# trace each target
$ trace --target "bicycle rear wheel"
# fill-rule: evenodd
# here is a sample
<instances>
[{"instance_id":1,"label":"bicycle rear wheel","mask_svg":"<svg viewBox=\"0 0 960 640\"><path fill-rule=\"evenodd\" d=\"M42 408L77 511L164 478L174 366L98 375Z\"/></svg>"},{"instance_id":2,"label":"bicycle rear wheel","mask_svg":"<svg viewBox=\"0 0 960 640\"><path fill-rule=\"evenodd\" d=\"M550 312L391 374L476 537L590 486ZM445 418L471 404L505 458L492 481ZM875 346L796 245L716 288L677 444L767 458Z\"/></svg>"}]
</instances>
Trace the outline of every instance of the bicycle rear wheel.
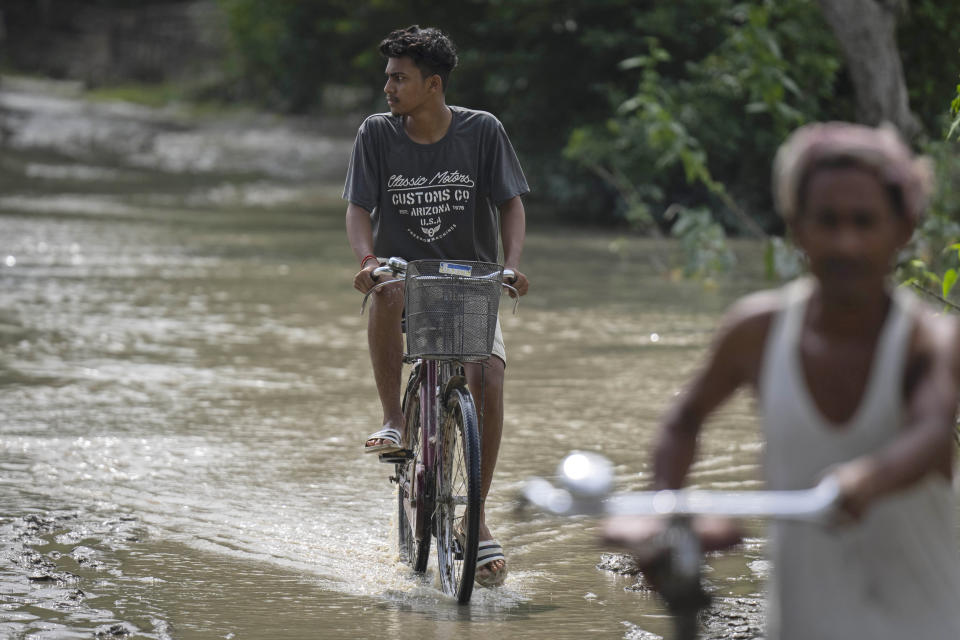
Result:
<instances>
[{"instance_id":1,"label":"bicycle rear wheel","mask_svg":"<svg viewBox=\"0 0 960 640\"><path fill-rule=\"evenodd\" d=\"M455 597L461 605L469 602L472 592L476 568L481 502L481 470L477 412L471 395L463 386L451 390L447 397L442 424L442 439L443 447L436 476L436 509L434 519L438 566L443 592Z\"/></svg>"},{"instance_id":2,"label":"bicycle rear wheel","mask_svg":"<svg viewBox=\"0 0 960 640\"><path fill-rule=\"evenodd\" d=\"M413 524L407 516L407 506L417 481L416 475L418 466L422 459L420 396L420 383L419 368L415 368L410 376L403 400L403 409L409 449L413 452L413 458L396 465L396 475L398 482L398 547L401 560L413 568L416 573L425 573L428 563L430 544L430 532L428 527L424 527L419 538ZM424 524L429 517L425 498L422 494L414 507L418 512L418 520ZM422 483L419 488L422 493L429 493L429 488Z\"/></svg>"}]
</instances>

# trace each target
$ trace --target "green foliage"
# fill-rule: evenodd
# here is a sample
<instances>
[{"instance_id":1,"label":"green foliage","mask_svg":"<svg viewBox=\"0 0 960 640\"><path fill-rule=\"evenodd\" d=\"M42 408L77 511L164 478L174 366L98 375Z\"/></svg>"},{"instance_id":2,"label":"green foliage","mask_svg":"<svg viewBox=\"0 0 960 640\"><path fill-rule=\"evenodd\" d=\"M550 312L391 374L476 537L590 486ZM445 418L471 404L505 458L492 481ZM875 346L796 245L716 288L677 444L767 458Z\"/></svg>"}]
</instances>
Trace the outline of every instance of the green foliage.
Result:
<instances>
[{"instance_id":1,"label":"green foliage","mask_svg":"<svg viewBox=\"0 0 960 640\"><path fill-rule=\"evenodd\" d=\"M626 97L614 89L607 94L616 107L615 116L603 123L583 125L574 131L564 153L607 181L625 202L624 218L643 229L668 223L659 213L673 203L709 207L722 213L718 219L728 227L763 236L755 220L759 217L764 226L774 229L779 222L772 216L747 215L743 209L770 211L769 164L777 145L799 124L826 116L842 117L847 103L833 99L834 82L840 67L834 44L816 7L806 1L728 5L707 4L701 8L715 27L713 35L678 66L671 49L657 37L646 37L642 51L620 63L621 70L639 72L636 92Z\"/></svg>"},{"instance_id":2,"label":"green foliage","mask_svg":"<svg viewBox=\"0 0 960 640\"><path fill-rule=\"evenodd\" d=\"M940 139L946 127L944 105L948 104L954 96L954 90L957 80L957 55L960 50L960 3L940 0L910 0L908 7L899 20L897 40L906 79L911 109L920 117L929 138Z\"/></svg>"},{"instance_id":3,"label":"green foliage","mask_svg":"<svg viewBox=\"0 0 960 640\"><path fill-rule=\"evenodd\" d=\"M944 273L941 290L943 298L948 298L953 288L957 281L957 272L955 268L950 268ZM959 245L951 245L950 249L956 249Z\"/></svg>"},{"instance_id":4,"label":"green foliage","mask_svg":"<svg viewBox=\"0 0 960 640\"><path fill-rule=\"evenodd\" d=\"M956 134L959 139L960 137L960 83L957 86L957 94L952 101L950 112L954 119L947 134L947 140L953 138Z\"/></svg>"},{"instance_id":5,"label":"green foliage","mask_svg":"<svg viewBox=\"0 0 960 640\"><path fill-rule=\"evenodd\" d=\"M766 242L764 248L764 275L771 280L786 280L799 276L805 269L803 257L800 251L786 239L779 237L770 237Z\"/></svg>"},{"instance_id":6,"label":"green foliage","mask_svg":"<svg viewBox=\"0 0 960 640\"><path fill-rule=\"evenodd\" d=\"M943 298L946 304L953 305L957 299L956 277L960 270L960 180L960 156L957 152L957 141L946 140L927 144L924 153L932 160L935 172L935 190L925 216L911 241L905 249L897 267L897 277L900 282L917 287L931 295Z\"/></svg>"},{"instance_id":7,"label":"green foliage","mask_svg":"<svg viewBox=\"0 0 960 640\"><path fill-rule=\"evenodd\" d=\"M270 2L259 0L219 0L227 16L233 47L233 92L239 97L253 100L271 108L287 111L302 111L320 101L323 82L341 80L343 65L337 63L335 52L322 46L323 40L346 30L340 21L344 16L343 3L331 2L324 11L317 3L302 3L286 1ZM344 54L343 47L338 47L339 53Z\"/></svg>"},{"instance_id":8,"label":"green foliage","mask_svg":"<svg viewBox=\"0 0 960 640\"><path fill-rule=\"evenodd\" d=\"M715 222L710 211L704 208L696 208L672 207L667 216L676 219L671 229L671 235L679 239L684 262L683 270L685 277L708 278L728 272L735 263L735 255L727 245L725 232L721 226Z\"/></svg>"}]
</instances>

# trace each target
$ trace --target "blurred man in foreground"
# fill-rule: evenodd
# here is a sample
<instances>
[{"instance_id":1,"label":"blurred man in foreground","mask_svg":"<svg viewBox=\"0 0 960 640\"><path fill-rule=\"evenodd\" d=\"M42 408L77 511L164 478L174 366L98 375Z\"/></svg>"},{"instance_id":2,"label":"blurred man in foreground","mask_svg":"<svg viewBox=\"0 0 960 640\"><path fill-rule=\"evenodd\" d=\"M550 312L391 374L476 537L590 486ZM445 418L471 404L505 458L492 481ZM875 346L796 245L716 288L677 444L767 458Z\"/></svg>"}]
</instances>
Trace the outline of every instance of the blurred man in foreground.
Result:
<instances>
[{"instance_id":1,"label":"blurred man in foreground","mask_svg":"<svg viewBox=\"0 0 960 640\"><path fill-rule=\"evenodd\" d=\"M839 482L842 510L853 522L831 528L797 522L773 522L768 535L772 570L768 593L768 639L960 638L960 570L951 486L954 426L958 397L957 331L953 319L933 316L909 291L895 288L889 278L897 251L910 239L930 193L930 171L925 161L914 157L894 131L841 123L811 124L795 132L779 151L773 168L776 205L808 261L810 275L777 290L758 293L738 301L727 314L705 363L663 419L654 460L657 488L680 488L695 457L696 444L704 419L743 385L754 389L765 434L764 474L769 490L810 489L829 473ZM607 524L608 541L628 548L639 544L639 529L618 519Z\"/></svg>"}]
</instances>

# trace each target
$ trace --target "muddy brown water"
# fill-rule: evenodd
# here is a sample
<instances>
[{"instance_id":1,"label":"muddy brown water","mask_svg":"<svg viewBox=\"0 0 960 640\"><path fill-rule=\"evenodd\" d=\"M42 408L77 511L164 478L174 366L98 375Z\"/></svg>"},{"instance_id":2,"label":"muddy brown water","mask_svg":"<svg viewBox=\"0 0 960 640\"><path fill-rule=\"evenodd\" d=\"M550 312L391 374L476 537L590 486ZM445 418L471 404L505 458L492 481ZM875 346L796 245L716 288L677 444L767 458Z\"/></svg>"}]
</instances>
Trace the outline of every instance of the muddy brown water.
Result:
<instances>
[{"instance_id":1,"label":"muddy brown water","mask_svg":"<svg viewBox=\"0 0 960 640\"><path fill-rule=\"evenodd\" d=\"M524 266L533 284L517 315L502 314L508 352L505 432L487 519L508 553L510 576L503 589L479 589L465 608L440 593L432 568L422 580L397 562L391 469L361 454L360 445L379 420L357 295L350 286L355 264L346 244L337 184L278 171L180 167L143 159L171 147L169 128L137 118L60 105L78 123L128 127L142 136L136 157L79 135L83 152L71 151L76 132L48 141L35 121L51 107L6 98L7 131L37 129L33 138L8 136L0 168L0 425L0 638L568 638L601 637L640 640L669 636L669 620L655 595L631 588L636 579L598 569L597 522L516 510L515 497L528 475L550 475L563 455L574 448L602 452L614 461L620 488L645 488L655 422L703 353L722 310L737 294L764 284L754 277L717 287L668 279L650 262L664 247L607 234L531 228ZM718 605L705 622L711 638L753 638L762 635L762 592L766 572L761 525L753 522L754 535L741 549L712 558L706 575ZM711 422L691 481L702 488L758 488L760 447L750 399L739 397ZM189 145L204 148L238 144L218 126L206 131L175 129L179 157L194 158ZM334 145L303 162L341 162L344 145ZM272 149L285 134L273 129L256 141Z\"/></svg>"}]
</instances>

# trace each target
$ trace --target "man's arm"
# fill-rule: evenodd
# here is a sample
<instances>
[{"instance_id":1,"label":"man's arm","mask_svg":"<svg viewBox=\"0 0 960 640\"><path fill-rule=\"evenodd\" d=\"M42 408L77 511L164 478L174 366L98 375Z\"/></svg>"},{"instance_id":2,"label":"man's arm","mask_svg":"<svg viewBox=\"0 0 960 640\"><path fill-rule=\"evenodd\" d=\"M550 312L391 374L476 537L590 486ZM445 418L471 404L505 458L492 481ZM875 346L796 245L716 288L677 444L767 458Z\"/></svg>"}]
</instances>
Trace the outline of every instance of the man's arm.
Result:
<instances>
[{"instance_id":1,"label":"man's arm","mask_svg":"<svg viewBox=\"0 0 960 640\"><path fill-rule=\"evenodd\" d=\"M358 262L365 257L373 254L373 244L372 227L370 219L370 212L356 204L350 202L347 207L346 214L346 228L349 242ZM370 274L379 265L376 260L371 259L361 266L361 270L354 277L354 287L362 293L366 292L375 285Z\"/></svg>"},{"instance_id":2,"label":"man's arm","mask_svg":"<svg viewBox=\"0 0 960 640\"><path fill-rule=\"evenodd\" d=\"M909 487L929 473L939 471L949 478L954 450L954 433L960 381L960 365L956 323L951 319L919 317L911 344L905 380L905 423L903 433L889 445L874 453L840 465L832 472L840 484L844 508L855 517L860 517L874 500Z\"/></svg>"},{"instance_id":3,"label":"man's arm","mask_svg":"<svg viewBox=\"0 0 960 640\"><path fill-rule=\"evenodd\" d=\"M667 412L662 420L654 454L654 488L659 489L675 489L681 487L695 457L697 441L704 420L741 386L748 383L756 384L771 316L772 293L762 293L743 299L733 307L724 320L705 364Z\"/></svg>"},{"instance_id":4,"label":"man's arm","mask_svg":"<svg viewBox=\"0 0 960 640\"><path fill-rule=\"evenodd\" d=\"M529 283L525 275L518 269L525 239L525 210L520 196L514 196L499 205L501 233L504 257L504 267L514 270L517 276L516 281L512 285L521 296L527 294Z\"/></svg>"},{"instance_id":5,"label":"man's arm","mask_svg":"<svg viewBox=\"0 0 960 640\"><path fill-rule=\"evenodd\" d=\"M699 432L706 417L745 383L756 384L771 318L779 300L776 294L764 292L743 299L733 306L725 317L705 363L662 420L654 454L654 484L657 489L680 489L694 459ZM653 520L643 517L623 516L608 519L605 524L603 536L606 543L630 551L644 567L650 561L651 541L662 534L664 525L662 519ZM696 517L691 525L705 550L717 550L729 547L741 539L742 533L731 519ZM645 577L655 580L656 572Z\"/></svg>"}]
</instances>

